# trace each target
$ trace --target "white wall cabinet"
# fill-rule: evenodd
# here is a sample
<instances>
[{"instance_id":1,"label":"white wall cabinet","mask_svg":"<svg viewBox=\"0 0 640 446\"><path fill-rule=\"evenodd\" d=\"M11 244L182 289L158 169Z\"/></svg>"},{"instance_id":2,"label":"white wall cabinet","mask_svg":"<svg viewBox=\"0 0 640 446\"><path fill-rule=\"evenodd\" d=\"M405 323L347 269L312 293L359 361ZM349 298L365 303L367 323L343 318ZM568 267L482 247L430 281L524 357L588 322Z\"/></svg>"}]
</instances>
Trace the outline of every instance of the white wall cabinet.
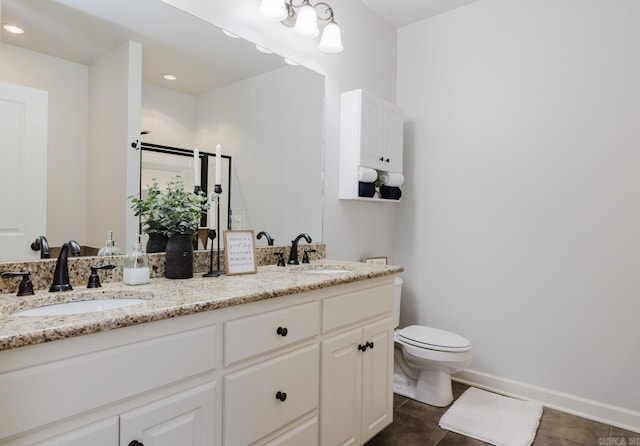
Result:
<instances>
[{"instance_id":1,"label":"white wall cabinet","mask_svg":"<svg viewBox=\"0 0 640 446\"><path fill-rule=\"evenodd\" d=\"M392 421L392 346L393 275L303 293L42 344L0 352L0 446L168 446L274 445L278 446L344 445L343 436L362 444Z\"/></svg>"},{"instance_id":2,"label":"white wall cabinet","mask_svg":"<svg viewBox=\"0 0 640 446\"><path fill-rule=\"evenodd\" d=\"M342 94L341 99L340 160L340 174L339 195L341 199L351 199L358 198L358 167L365 167L381 171L397 173L403 173L403 118L402 111L396 106L370 94L362 90L353 90Z\"/></svg>"}]
</instances>

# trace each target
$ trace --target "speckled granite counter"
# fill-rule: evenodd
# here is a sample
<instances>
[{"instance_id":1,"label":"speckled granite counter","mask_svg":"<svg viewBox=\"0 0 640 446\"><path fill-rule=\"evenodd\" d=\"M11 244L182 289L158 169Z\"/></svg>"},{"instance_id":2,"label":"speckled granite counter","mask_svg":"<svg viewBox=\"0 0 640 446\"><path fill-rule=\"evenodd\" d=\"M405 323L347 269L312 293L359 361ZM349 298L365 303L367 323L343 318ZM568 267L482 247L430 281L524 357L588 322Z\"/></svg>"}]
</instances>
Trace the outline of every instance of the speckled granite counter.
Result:
<instances>
[{"instance_id":1,"label":"speckled granite counter","mask_svg":"<svg viewBox=\"0 0 640 446\"><path fill-rule=\"evenodd\" d=\"M13 294L0 294L0 351L123 327L206 311L328 287L403 272L403 267L326 260L305 265L281 267L271 266L259 266L257 274L226 276L214 278L203 278L199 276L186 280L152 279L150 284L132 287L119 283L105 283L101 289L90 290L83 287L76 287L72 292L52 293L43 290L37 291L35 296L18 297ZM24 317L10 315L20 310L63 302L108 298L128 298L145 298L145 303L102 312L59 316L40 316ZM345 271L316 274L304 272L312 269L339 269Z\"/></svg>"}]
</instances>

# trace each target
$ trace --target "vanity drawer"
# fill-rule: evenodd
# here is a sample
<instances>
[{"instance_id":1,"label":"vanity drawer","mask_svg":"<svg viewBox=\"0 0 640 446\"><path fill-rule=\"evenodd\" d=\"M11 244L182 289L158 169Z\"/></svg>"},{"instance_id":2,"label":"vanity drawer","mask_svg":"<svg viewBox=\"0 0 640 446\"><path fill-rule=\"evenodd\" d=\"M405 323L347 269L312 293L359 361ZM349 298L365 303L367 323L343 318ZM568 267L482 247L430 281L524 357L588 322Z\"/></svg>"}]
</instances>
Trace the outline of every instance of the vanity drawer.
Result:
<instances>
[{"instance_id":1,"label":"vanity drawer","mask_svg":"<svg viewBox=\"0 0 640 446\"><path fill-rule=\"evenodd\" d=\"M386 284L344 294L330 298L324 300L322 305L323 322L322 329L323 333L357 323L361 321L379 316L385 316L392 313L394 308L394 288L393 284Z\"/></svg>"},{"instance_id":2,"label":"vanity drawer","mask_svg":"<svg viewBox=\"0 0 640 446\"><path fill-rule=\"evenodd\" d=\"M319 346L315 344L223 377L223 396L224 438L223 445L245 445L250 444L317 408L319 399Z\"/></svg>"},{"instance_id":3,"label":"vanity drawer","mask_svg":"<svg viewBox=\"0 0 640 446\"><path fill-rule=\"evenodd\" d=\"M226 366L242 360L274 350L314 336L319 335L319 302L311 302L283 309L225 322L224 327L224 362Z\"/></svg>"}]
</instances>

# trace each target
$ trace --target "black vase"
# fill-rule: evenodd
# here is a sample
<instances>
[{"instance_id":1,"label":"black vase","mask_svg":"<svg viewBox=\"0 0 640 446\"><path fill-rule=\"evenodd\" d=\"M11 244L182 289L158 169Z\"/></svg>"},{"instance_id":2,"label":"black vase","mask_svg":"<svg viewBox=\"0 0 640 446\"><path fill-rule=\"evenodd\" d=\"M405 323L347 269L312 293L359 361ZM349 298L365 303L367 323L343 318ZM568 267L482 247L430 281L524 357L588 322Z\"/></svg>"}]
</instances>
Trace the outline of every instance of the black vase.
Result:
<instances>
[{"instance_id":1,"label":"black vase","mask_svg":"<svg viewBox=\"0 0 640 446\"><path fill-rule=\"evenodd\" d=\"M149 238L146 244L146 252L149 253L165 252L168 240L168 236L161 233L148 233Z\"/></svg>"},{"instance_id":2,"label":"black vase","mask_svg":"<svg viewBox=\"0 0 640 446\"><path fill-rule=\"evenodd\" d=\"M193 249L192 240L193 234L174 234L169 237L166 247L165 262L165 277L171 279L184 279L193 277Z\"/></svg>"}]
</instances>

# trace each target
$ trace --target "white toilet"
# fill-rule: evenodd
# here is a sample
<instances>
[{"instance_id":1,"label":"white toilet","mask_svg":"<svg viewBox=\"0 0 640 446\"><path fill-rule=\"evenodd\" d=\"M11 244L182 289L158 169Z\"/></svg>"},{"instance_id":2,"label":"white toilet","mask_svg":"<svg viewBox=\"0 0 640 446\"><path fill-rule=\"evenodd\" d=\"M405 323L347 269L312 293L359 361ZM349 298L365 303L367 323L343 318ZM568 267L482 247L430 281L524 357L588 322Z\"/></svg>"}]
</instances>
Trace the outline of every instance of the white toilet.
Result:
<instances>
[{"instance_id":1,"label":"white toilet","mask_svg":"<svg viewBox=\"0 0 640 446\"><path fill-rule=\"evenodd\" d=\"M395 289L395 310L394 314L396 330L394 334L395 345L394 354L394 393L431 405L441 407L449 405L453 400L451 381L451 373L462 370L468 367L472 360L471 342L459 335L431 327L414 325L398 330L399 322L402 280L396 276Z\"/></svg>"}]
</instances>

